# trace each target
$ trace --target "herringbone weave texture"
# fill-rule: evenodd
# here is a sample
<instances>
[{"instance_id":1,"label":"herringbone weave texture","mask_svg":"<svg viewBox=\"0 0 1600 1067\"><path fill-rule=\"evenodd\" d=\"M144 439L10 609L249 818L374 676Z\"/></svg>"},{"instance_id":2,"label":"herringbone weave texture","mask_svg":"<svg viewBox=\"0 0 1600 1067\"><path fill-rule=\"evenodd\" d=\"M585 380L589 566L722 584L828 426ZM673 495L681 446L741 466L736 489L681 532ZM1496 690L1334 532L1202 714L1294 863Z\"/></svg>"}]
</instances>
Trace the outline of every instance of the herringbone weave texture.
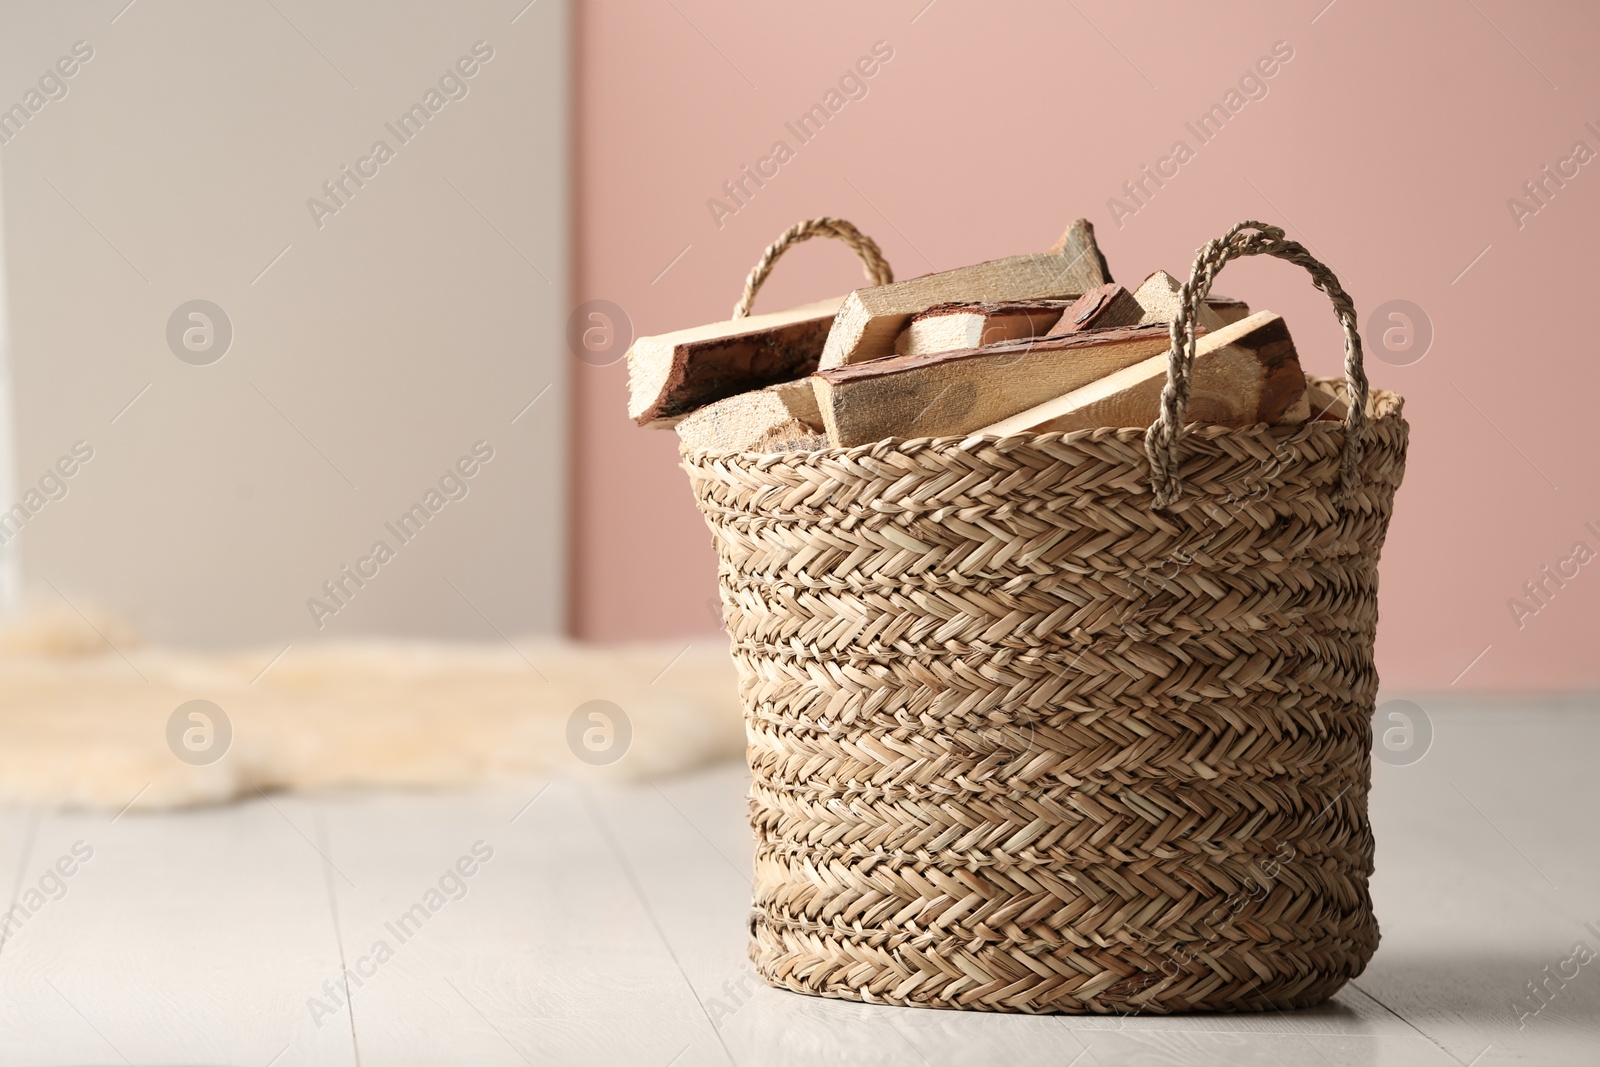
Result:
<instances>
[{"instance_id":1,"label":"herringbone weave texture","mask_svg":"<svg viewBox=\"0 0 1600 1067\"><path fill-rule=\"evenodd\" d=\"M1403 468L1408 430L1395 395L1374 391L1356 491L1336 503L1346 428L1338 422L1240 430L1191 427L1182 441L1182 494L1169 509L1155 510L1142 428L971 440L919 440L774 455L685 453L684 462L719 553L722 598L746 707L756 849L751 957L767 982L801 992L876 1002L1023 1012L1257 1010L1316 1004L1361 972L1379 941L1368 892L1374 847L1367 817L1378 558Z\"/></svg>"}]
</instances>

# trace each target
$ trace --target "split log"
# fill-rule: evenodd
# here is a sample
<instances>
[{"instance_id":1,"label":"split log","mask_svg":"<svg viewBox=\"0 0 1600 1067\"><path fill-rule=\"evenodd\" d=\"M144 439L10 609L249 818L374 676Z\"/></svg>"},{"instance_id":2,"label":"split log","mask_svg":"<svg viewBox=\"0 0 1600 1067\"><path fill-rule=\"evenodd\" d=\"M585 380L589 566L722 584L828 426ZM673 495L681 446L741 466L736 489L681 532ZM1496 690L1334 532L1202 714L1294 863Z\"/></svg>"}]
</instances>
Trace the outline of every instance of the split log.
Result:
<instances>
[{"instance_id":1,"label":"split log","mask_svg":"<svg viewBox=\"0 0 1600 1067\"><path fill-rule=\"evenodd\" d=\"M1167 350L1169 333L1162 324L1013 341L959 352L917 356L894 356L845 367L819 371L812 379L830 444L847 447L893 437L961 436Z\"/></svg>"},{"instance_id":2,"label":"split log","mask_svg":"<svg viewBox=\"0 0 1600 1067\"><path fill-rule=\"evenodd\" d=\"M1118 283L1108 283L1087 292L1068 308L1050 331L1051 335L1140 325L1145 311L1135 296Z\"/></svg>"},{"instance_id":3,"label":"split log","mask_svg":"<svg viewBox=\"0 0 1600 1067\"><path fill-rule=\"evenodd\" d=\"M690 447L715 451L778 451L780 445L819 434L822 429L822 421L810 379L804 378L725 398L702 407L678 422L676 429L682 441Z\"/></svg>"},{"instance_id":4,"label":"split log","mask_svg":"<svg viewBox=\"0 0 1600 1067\"><path fill-rule=\"evenodd\" d=\"M1134 297L1143 310L1139 323L1174 322L1181 304L1181 283L1167 272L1158 270L1147 277L1134 293ZM1248 307L1244 302L1225 297L1207 297L1196 320L1206 330L1214 332L1229 324L1240 321L1250 314Z\"/></svg>"},{"instance_id":5,"label":"split log","mask_svg":"<svg viewBox=\"0 0 1600 1067\"><path fill-rule=\"evenodd\" d=\"M1063 299L990 303L950 303L937 305L913 317L896 339L894 349L897 355L920 355L969 349L1010 340L1039 336L1051 331L1071 303Z\"/></svg>"},{"instance_id":6,"label":"split log","mask_svg":"<svg viewBox=\"0 0 1600 1067\"><path fill-rule=\"evenodd\" d=\"M1308 375L1306 386L1307 408L1307 417L1312 420L1325 421L1344 421L1348 414L1349 406L1333 389L1311 380Z\"/></svg>"},{"instance_id":7,"label":"split log","mask_svg":"<svg viewBox=\"0 0 1600 1067\"><path fill-rule=\"evenodd\" d=\"M1305 378L1287 328L1281 317L1266 310L1198 338L1186 422L1237 427L1259 423L1280 424L1306 418ZM1102 428L1147 427L1155 421L1167 375L1168 356L1165 351L1007 418L993 422L976 433L985 436L1002 436L1027 431L1042 433Z\"/></svg>"},{"instance_id":8,"label":"split log","mask_svg":"<svg viewBox=\"0 0 1600 1067\"><path fill-rule=\"evenodd\" d=\"M637 339L627 354L629 373L629 416L642 426L668 427L703 405L772 384L803 377L815 369L834 317L844 299L840 297L786 310Z\"/></svg>"},{"instance_id":9,"label":"split log","mask_svg":"<svg viewBox=\"0 0 1600 1067\"><path fill-rule=\"evenodd\" d=\"M1039 299L1073 299L1111 280L1103 257L1095 243L1092 225L1085 218L1075 220L1050 251L1001 259L885 285L855 290L845 301L834 322L819 364L822 369L837 368L892 354L896 338L911 317L937 305L956 302L985 303Z\"/></svg>"},{"instance_id":10,"label":"split log","mask_svg":"<svg viewBox=\"0 0 1600 1067\"><path fill-rule=\"evenodd\" d=\"M1248 305L1245 301L1223 296L1208 296L1205 301L1206 307L1217 314L1220 321L1219 326L1232 324L1248 317L1251 313Z\"/></svg>"}]
</instances>

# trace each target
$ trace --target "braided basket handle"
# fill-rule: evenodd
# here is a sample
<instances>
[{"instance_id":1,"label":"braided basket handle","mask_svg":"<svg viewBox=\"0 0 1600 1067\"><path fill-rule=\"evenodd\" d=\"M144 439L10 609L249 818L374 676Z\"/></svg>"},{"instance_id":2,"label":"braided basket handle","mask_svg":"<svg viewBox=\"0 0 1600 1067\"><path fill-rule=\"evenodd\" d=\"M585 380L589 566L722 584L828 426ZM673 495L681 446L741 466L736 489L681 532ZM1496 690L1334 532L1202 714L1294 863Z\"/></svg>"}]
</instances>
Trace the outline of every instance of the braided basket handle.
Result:
<instances>
[{"instance_id":1,"label":"braided basket handle","mask_svg":"<svg viewBox=\"0 0 1600 1067\"><path fill-rule=\"evenodd\" d=\"M1350 395L1340 479L1341 500L1359 486L1359 464L1368 420L1366 410L1369 388L1363 365L1363 349L1354 305L1331 269L1310 254L1301 243L1287 239L1281 228L1254 221L1242 221L1198 250L1189 281L1181 289L1181 307L1171 327L1168 375L1161 397L1158 418L1146 433L1145 444L1151 468L1156 507L1167 508L1179 498L1182 488L1178 475L1178 448L1191 392L1191 377L1196 351L1195 319L1220 269L1231 259L1260 254L1271 255L1302 266L1311 274L1314 285L1328 296L1341 323L1345 339L1345 373Z\"/></svg>"},{"instance_id":2,"label":"braided basket handle","mask_svg":"<svg viewBox=\"0 0 1600 1067\"><path fill-rule=\"evenodd\" d=\"M776 262L790 246L817 236L831 237L844 241L861 258L866 276L872 286L893 282L893 273L877 244L848 221L829 217L820 217L797 223L786 230L766 249L747 277L743 294L732 314L733 320L748 316L756 296Z\"/></svg>"}]
</instances>

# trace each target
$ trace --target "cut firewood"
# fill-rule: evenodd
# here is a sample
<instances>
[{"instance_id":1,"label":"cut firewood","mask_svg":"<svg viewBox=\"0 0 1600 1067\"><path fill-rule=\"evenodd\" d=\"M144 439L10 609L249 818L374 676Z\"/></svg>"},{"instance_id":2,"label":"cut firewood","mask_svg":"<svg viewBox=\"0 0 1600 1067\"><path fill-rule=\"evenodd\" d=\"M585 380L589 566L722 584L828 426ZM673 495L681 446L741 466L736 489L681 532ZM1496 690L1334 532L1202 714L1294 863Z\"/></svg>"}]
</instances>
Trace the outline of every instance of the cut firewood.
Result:
<instances>
[{"instance_id":1,"label":"cut firewood","mask_svg":"<svg viewBox=\"0 0 1600 1067\"><path fill-rule=\"evenodd\" d=\"M1208 296L1205 300L1206 307L1215 312L1220 320L1220 325L1229 325L1243 320L1251 314L1248 304L1244 301L1224 296Z\"/></svg>"},{"instance_id":2,"label":"cut firewood","mask_svg":"<svg viewBox=\"0 0 1600 1067\"><path fill-rule=\"evenodd\" d=\"M1086 292L1062 314L1059 320L1049 332L1051 335L1139 325L1145 311L1134 295L1119 284L1109 283Z\"/></svg>"},{"instance_id":3,"label":"cut firewood","mask_svg":"<svg viewBox=\"0 0 1600 1067\"><path fill-rule=\"evenodd\" d=\"M1280 316L1266 310L1198 338L1186 422L1237 427L1259 423L1278 424L1306 418L1305 377L1286 326ZM977 434L997 437L1027 431L1040 433L1100 428L1146 427L1155 421L1167 376L1168 356L1165 351L986 427Z\"/></svg>"},{"instance_id":4,"label":"cut firewood","mask_svg":"<svg viewBox=\"0 0 1600 1067\"><path fill-rule=\"evenodd\" d=\"M1133 295L1143 309L1139 323L1163 322L1170 323L1176 318L1181 302L1181 283L1166 271L1156 271L1145 279ZM1226 297L1207 297L1196 320L1200 325L1213 332L1247 317L1250 313L1247 303Z\"/></svg>"},{"instance_id":5,"label":"cut firewood","mask_svg":"<svg viewBox=\"0 0 1600 1067\"><path fill-rule=\"evenodd\" d=\"M764 453L802 451L817 451L830 446L825 433L812 431L794 436L775 432L762 439L750 450ZM796 422L795 427L803 425Z\"/></svg>"},{"instance_id":6,"label":"cut firewood","mask_svg":"<svg viewBox=\"0 0 1600 1067\"><path fill-rule=\"evenodd\" d=\"M1312 420L1333 421L1344 421L1348 414L1349 405L1331 389L1319 383L1313 381L1308 377L1306 385L1307 417Z\"/></svg>"},{"instance_id":7,"label":"cut firewood","mask_svg":"<svg viewBox=\"0 0 1600 1067\"><path fill-rule=\"evenodd\" d=\"M990 303L950 303L937 305L913 317L896 339L894 349L897 355L919 355L968 349L1015 339L1039 336L1050 332L1071 302L1064 300L1037 300Z\"/></svg>"},{"instance_id":8,"label":"cut firewood","mask_svg":"<svg viewBox=\"0 0 1600 1067\"><path fill-rule=\"evenodd\" d=\"M911 317L937 305L954 302L983 303L1040 299L1073 299L1111 280L1103 257L1095 243L1092 224L1078 218L1050 251L1001 259L885 285L855 290L845 301L836 318L820 360L821 369L837 368L892 354L895 339Z\"/></svg>"},{"instance_id":9,"label":"cut firewood","mask_svg":"<svg viewBox=\"0 0 1600 1067\"><path fill-rule=\"evenodd\" d=\"M820 371L812 377L830 444L847 447L891 437L908 438L963 435L1167 350L1170 340L1166 326L1153 325L1012 341L965 351L921 356L893 356L850 366Z\"/></svg>"},{"instance_id":10,"label":"cut firewood","mask_svg":"<svg viewBox=\"0 0 1600 1067\"><path fill-rule=\"evenodd\" d=\"M800 307L636 339L627 355L629 369L629 416L642 426L668 427L701 406L744 392L804 376L815 369L835 314L845 298L835 298Z\"/></svg>"},{"instance_id":11,"label":"cut firewood","mask_svg":"<svg viewBox=\"0 0 1600 1067\"><path fill-rule=\"evenodd\" d=\"M1311 419L1312 415L1309 392L1303 387L1288 408L1283 411L1270 421L1275 425L1299 425Z\"/></svg>"},{"instance_id":12,"label":"cut firewood","mask_svg":"<svg viewBox=\"0 0 1600 1067\"><path fill-rule=\"evenodd\" d=\"M675 427L681 440L690 447L718 451L770 451L772 445L818 434L822 431L822 421L810 379L803 378L720 400L702 407L681 420Z\"/></svg>"}]
</instances>

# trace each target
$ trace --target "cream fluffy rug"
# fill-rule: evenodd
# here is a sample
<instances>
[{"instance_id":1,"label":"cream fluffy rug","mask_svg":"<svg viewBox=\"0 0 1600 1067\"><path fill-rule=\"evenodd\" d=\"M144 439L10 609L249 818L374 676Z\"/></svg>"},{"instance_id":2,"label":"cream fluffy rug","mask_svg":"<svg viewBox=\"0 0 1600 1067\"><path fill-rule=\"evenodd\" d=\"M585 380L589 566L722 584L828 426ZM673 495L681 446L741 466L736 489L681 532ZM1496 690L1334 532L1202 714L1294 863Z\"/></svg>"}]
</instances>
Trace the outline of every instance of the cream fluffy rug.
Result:
<instances>
[{"instance_id":1,"label":"cream fluffy rug","mask_svg":"<svg viewBox=\"0 0 1600 1067\"><path fill-rule=\"evenodd\" d=\"M126 627L96 617L92 625L75 614L36 614L0 627L0 804L121 809L135 801L135 809L214 803L277 789L309 790L348 787L447 787L557 775L640 779L663 775L742 753L744 741L734 669L724 640L603 648L529 639L517 647L385 642L294 647L272 663L278 649L206 655L143 647ZM225 723L177 715L176 709L195 699L221 708Z\"/></svg>"}]
</instances>

